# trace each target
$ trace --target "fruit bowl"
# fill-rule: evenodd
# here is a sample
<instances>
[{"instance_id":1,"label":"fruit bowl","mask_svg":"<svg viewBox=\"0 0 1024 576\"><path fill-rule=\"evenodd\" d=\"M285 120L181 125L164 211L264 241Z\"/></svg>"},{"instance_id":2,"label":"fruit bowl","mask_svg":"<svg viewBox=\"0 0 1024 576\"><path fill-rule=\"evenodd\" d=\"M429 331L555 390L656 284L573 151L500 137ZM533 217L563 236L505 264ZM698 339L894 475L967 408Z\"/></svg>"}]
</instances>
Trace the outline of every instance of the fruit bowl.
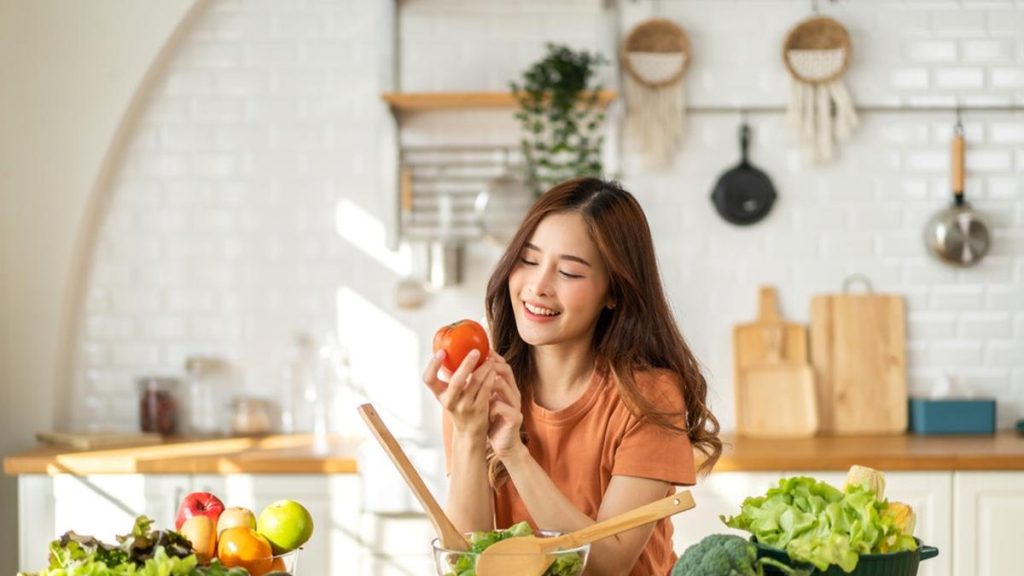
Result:
<instances>
[{"instance_id":1,"label":"fruit bowl","mask_svg":"<svg viewBox=\"0 0 1024 576\"><path fill-rule=\"evenodd\" d=\"M476 561L481 552L463 551L447 549L442 546L437 538L432 543L435 568L438 576L456 576L470 569L475 572ZM590 543L578 547L559 550L548 554L555 559L551 567L545 572L545 576L578 576L582 574L590 551ZM540 530L535 534L539 537L561 536L562 532Z\"/></svg>"},{"instance_id":2,"label":"fruit bowl","mask_svg":"<svg viewBox=\"0 0 1024 576\"><path fill-rule=\"evenodd\" d=\"M271 572L278 571L286 572L294 576L296 576L296 570L298 563L298 559L301 549L297 549L280 555L274 555Z\"/></svg>"}]
</instances>

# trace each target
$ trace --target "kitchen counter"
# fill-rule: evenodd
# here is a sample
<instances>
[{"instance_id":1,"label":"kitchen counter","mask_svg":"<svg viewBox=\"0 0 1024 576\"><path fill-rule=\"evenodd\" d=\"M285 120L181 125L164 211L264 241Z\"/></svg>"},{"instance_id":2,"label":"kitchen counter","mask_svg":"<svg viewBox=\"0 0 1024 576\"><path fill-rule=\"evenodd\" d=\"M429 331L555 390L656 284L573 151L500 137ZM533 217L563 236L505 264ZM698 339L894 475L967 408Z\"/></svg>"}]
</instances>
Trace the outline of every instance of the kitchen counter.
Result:
<instances>
[{"instance_id":1,"label":"kitchen counter","mask_svg":"<svg viewBox=\"0 0 1024 576\"><path fill-rule=\"evenodd\" d=\"M791 440L757 439L722 436L727 445L715 471L786 471L847 470L853 463L885 471L947 471L1024 470L1024 438L1011 430L988 436L923 436L917 435L875 436L823 436Z\"/></svg>"},{"instance_id":2,"label":"kitchen counter","mask_svg":"<svg viewBox=\"0 0 1024 576\"><path fill-rule=\"evenodd\" d=\"M96 450L74 450L52 446L41 446L4 459L4 470L7 475L69 473L78 475L143 473L152 474L188 473L193 474L277 473L300 474L349 474L357 472L356 450L360 441L335 437L327 454L314 453L310 435L276 435L256 438L186 439L169 439L158 445ZM752 439L724 435L725 449L715 471L776 471L847 470L852 463L887 471L1004 470L1024 470L1024 438L1009 430L992 436L828 436L791 440Z\"/></svg>"},{"instance_id":3,"label":"kitchen counter","mask_svg":"<svg viewBox=\"0 0 1024 576\"><path fill-rule=\"evenodd\" d=\"M356 453L360 440L332 437L327 453L314 453L311 434L206 439L184 438L168 438L159 444L88 450L78 450L49 445L43 445L4 459L4 472L9 475L28 474L184 474L352 474L357 472Z\"/></svg>"}]
</instances>

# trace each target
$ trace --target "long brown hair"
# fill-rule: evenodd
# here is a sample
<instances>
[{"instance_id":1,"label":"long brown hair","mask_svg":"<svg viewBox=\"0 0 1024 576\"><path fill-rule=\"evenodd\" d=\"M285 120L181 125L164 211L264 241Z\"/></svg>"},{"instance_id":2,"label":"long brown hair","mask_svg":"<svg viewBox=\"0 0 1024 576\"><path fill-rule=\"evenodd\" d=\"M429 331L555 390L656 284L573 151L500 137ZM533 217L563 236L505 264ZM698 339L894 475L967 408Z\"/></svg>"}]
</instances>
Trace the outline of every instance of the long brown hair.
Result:
<instances>
[{"instance_id":1,"label":"long brown hair","mask_svg":"<svg viewBox=\"0 0 1024 576\"><path fill-rule=\"evenodd\" d=\"M648 222L638 201L616 183L594 178L579 178L558 184L538 199L529 211L496 267L488 283L485 304L495 350L509 362L521 391L535 375L530 346L519 337L509 291L509 276L517 265L522 252L540 222L550 214L577 213L582 216L589 235L597 247L609 272L609 295L616 306L602 310L593 335L593 345L600 367L609 371L627 405L658 426L686 434L694 447L706 456L700 467L702 473L709 472L721 454L720 425L706 405L707 384L699 365L678 329L663 291ZM658 412L639 388L633 376L636 370L663 369L674 374L685 403L686 415ZM491 456L491 481L496 487L504 478L504 468Z\"/></svg>"}]
</instances>

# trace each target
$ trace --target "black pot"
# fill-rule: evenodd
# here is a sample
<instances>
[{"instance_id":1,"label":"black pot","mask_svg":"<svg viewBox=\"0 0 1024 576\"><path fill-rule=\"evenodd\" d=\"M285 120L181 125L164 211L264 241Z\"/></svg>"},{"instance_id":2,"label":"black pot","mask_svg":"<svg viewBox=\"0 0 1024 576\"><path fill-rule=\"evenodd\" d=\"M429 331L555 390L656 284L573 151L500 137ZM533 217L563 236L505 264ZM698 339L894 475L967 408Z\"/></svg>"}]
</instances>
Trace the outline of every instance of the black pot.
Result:
<instances>
[{"instance_id":1,"label":"black pot","mask_svg":"<svg viewBox=\"0 0 1024 576\"><path fill-rule=\"evenodd\" d=\"M853 572L846 573L837 565L830 565L826 571L814 569L810 575L815 576L916 576L920 562L937 556L939 552L936 547L926 546L920 540L915 538L918 545L917 549L893 553L861 555L857 565ZM758 558L768 557L792 566L806 569L812 566L793 562L784 550L759 544L752 536L751 541L757 546ZM765 574L781 574L781 571L770 566L765 566Z\"/></svg>"}]
</instances>

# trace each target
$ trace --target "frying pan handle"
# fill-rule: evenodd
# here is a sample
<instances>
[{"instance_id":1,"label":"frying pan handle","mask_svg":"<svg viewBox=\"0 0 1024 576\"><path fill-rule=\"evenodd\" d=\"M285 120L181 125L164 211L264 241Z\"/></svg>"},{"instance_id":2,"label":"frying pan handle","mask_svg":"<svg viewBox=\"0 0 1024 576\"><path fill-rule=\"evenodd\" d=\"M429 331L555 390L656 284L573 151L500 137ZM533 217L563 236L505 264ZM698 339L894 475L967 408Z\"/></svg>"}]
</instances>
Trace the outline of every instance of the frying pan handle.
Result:
<instances>
[{"instance_id":1,"label":"frying pan handle","mask_svg":"<svg viewBox=\"0 0 1024 576\"><path fill-rule=\"evenodd\" d=\"M955 198L956 204L960 206L963 202L965 144L962 129L958 129L954 134L951 146L951 156L952 188Z\"/></svg>"},{"instance_id":2,"label":"frying pan handle","mask_svg":"<svg viewBox=\"0 0 1024 576\"><path fill-rule=\"evenodd\" d=\"M748 152L751 133L750 128L746 121L744 120L741 125L739 132L740 134L741 156L741 162L744 164L748 163Z\"/></svg>"}]
</instances>

